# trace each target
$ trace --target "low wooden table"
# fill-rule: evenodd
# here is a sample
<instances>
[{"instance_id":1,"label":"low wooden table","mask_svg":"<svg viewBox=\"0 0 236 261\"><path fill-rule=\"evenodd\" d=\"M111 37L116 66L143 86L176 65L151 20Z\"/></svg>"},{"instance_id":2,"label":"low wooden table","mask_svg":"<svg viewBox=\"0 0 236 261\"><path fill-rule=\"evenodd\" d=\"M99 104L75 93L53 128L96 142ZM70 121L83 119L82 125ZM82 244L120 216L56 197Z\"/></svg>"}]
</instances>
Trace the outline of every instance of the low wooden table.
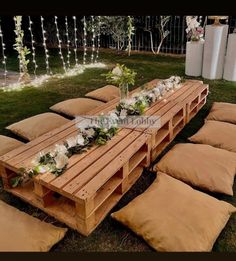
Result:
<instances>
[{"instance_id":1,"label":"low wooden table","mask_svg":"<svg viewBox=\"0 0 236 261\"><path fill-rule=\"evenodd\" d=\"M162 100L158 101L145 111L145 115L150 116L160 116L160 128L153 129L127 128L119 129L118 134L111 139L105 146L94 146L84 153L78 155L74 155L69 159L69 163L67 169L59 178L50 173L39 175L26 185L15 188L11 188L9 181L18 172L19 168L30 166L33 158L41 151L47 152L51 150L55 144L63 143L65 139L76 135L77 131L74 120L6 154L0 158L0 171L3 181L4 189L37 207L85 235L89 235L104 218L136 181L140 176L144 167L148 167L150 163L174 138L177 134L184 126L199 110L205 104L208 93L208 86L199 81L195 81L187 80L183 86L174 92L168 92ZM88 114L93 115L108 112L115 108L120 99L114 99ZM154 87L158 80L154 80L149 83L150 88Z\"/></svg>"}]
</instances>

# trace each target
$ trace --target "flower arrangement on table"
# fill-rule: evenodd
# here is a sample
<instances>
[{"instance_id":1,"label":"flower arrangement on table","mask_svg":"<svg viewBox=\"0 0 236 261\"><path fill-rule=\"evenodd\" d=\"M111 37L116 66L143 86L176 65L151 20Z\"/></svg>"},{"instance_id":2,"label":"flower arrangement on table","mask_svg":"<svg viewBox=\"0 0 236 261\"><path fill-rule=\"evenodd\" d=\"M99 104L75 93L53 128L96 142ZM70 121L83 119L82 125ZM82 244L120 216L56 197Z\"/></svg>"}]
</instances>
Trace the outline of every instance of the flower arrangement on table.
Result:
<instances>
[{"instance_id":1,"label":"flower arrangement on table","mask_svg":"<svg viewBox=\"0 0 236 261\"><path fill-rule=\"evenodd\" d=\"M103 74L108 82L119 86L120 89L121 99L125 99L128 97L129 89L129 85L134 85L135 83L135 77L137 73L134 71L128 68L124 65L117 64L115 68L111 71L106 74Z\"/></svg>"},{"instance_id":2,"label":"flower arrangement on table","mask_svg":"<svg viewBox=\"0 0 236 261\"><path fill-rule=\"evenodd\" d=\"M115 113L111 112L108 116L99 115L99 124L94 124L88 125L87 123L83 124L83 122L76 124L79 130L78 134L67 139L61 144L56 144L53 150L45 153L41 152L33 159L31 163L34 167L27 168L23 168L19 169L19 174L11 179L11 186L16 187L29 181L30 179L39 174L50 173L54 174L55 176L59 176L65 172L70 157L75 154L80 154L87 151L91 147L95 144L100 146L105 144L116 134L118 130L117 125L118 118Z\"/></svg>"},{"instance_id":3,"label":"flower arrangement on table","mask_svg":"<svg viewBox=\"0 0 236 261\"><path fill-rule=\"evenodd\" d=\"M115 113L120 117L125 117L128 115L142 115L147 108L153 103L162 98L166 92L170 91L174 91L176 89L180 87L181 79L181 77L177 76L171 76L171 77L158 83L157 86L150 90L142 90L141 92L133 94L131 98L121 100L119 104L116 106L116 110Z\"/></svg>"},{"instance_id":4,"label":"flower arrangement on table","mask_svg":"<svg viewBox=\"0 0 236 261\"><path fill-rule=\"evenodd\" d=\"M203 26L202 28L197 20L197 16L188 16L186 17L187 29L186 27L187 38L191 40L192 41L198 41L203 40L204 32Z\"/></svg>"}]
</instances>

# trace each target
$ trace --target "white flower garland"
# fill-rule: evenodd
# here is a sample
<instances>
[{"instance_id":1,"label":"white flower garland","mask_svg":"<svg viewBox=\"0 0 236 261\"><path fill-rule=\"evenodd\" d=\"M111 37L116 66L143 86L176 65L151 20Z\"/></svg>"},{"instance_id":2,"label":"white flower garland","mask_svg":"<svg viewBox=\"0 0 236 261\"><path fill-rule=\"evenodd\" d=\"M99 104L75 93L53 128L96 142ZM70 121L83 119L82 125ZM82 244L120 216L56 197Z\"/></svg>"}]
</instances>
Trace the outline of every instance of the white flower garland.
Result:
<instances>
[{"instance_id":1,"label":"white flower garland","mask_svg":"<svg viewBox=\"0 0 236 261\"><path fill-rule=\"evenodd\" d=\"M142 90L141 92L133 94L131 98L122 100L121 101L118 105L115 111L115 113L119 116L123 118L127 116L128 115L139 115L143 114L144 110L157 100L162 98L166 92L172 91L172 92L180 87L181 79L181 77L177 76L172 76L169 78L164 80L157 84L157 86L150 90Z\"/></svg>"}]
</instances>

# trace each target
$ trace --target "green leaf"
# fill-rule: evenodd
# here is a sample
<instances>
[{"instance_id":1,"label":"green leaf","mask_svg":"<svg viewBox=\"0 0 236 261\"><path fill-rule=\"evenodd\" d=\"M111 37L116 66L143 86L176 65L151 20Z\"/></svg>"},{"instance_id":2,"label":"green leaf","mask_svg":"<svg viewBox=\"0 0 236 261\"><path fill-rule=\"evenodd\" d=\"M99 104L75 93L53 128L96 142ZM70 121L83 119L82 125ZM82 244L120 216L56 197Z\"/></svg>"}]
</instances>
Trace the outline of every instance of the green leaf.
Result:
<instances>
[{"instance_id":1,"label":"green leaf","mask_svg":"<svg viewBox=\"0 0 236 261\"><path fill-rule=\"evenodd\" d=\"M22 183L22 177L21 176L17 176L13 178L10 180L11 187L15 188L16 187Z\"/></svg>"}]
</instances>

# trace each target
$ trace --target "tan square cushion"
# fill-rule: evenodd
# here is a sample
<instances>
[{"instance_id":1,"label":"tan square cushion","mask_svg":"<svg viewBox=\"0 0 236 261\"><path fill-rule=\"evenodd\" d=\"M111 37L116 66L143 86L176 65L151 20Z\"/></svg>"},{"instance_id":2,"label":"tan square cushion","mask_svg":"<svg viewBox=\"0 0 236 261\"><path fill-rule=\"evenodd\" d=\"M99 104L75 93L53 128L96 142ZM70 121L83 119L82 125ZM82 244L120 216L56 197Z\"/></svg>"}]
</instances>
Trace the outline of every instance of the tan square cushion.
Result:
<instances>
[{"instance_id":1,"label":"tan square cushion","mask_svg":"<svg viewBox=\"0 0 236 261\"><path fill-rule=\"evenodd\" d=\"M185 183L163 173L159 172L157 177L153 184L142 194L129 203L129 204L120 210L112 214L112 217L123 224L128 227L136 233L144 238L148 244L158 251L211 251L214 243L222 230L225 226L232 212L235 212L236 210L233 206L223 201L220 201L204 193L195 190Z\"/></svg>"},{"instance_id":2,"label":"tan square cushion","mask_svg":"<svg viewBox=\"0 0 236 261\"><path fill-rule=\"evenodd\" d=\"M216 148L209 145L201 144L185 144L178 144L173 147L160 161L156 166L156 169L169 175L175 178L195 187L198 187L204 190L215 192L222 193L233 196L233 186L234 178L236 171L236 153L233 153L226 150Z\"/></svg>"},{"instance_id":3,"label":"tan square cushion","mask_svg":"<svg viewBox=\"0 0 236 261\"><path fill-rule=\"evenodd\" d=\"M0 135L0 156L1 156L9 152L10 151L15 149L20 146L24 144L24 143L13 138L8 137L6 136Z\"/></svg>"},{"instance_id":4,"label":"tan square cushion","mask_svg":"<svg viewBox=\"0 0 236 261\"><path fill-rule=\"evenodd\" d=\"M43 222L7 204L0 200L0 251L43 251L41 252L50 251L51 247L63 238L67 230L66 228L62 228L56 227L48 223Z\"/></svg>"},{"instance_id":5,"label":"tan square cushion","mask_svg":"<svg viewBox=\"0 0 236 261\"><path fill-rule=\"evenodd\" d=\"M113 85L107 85L103 87L90 92L85 95L87 97L96 99L101 101L106 102L110 101L118 97L120 97L120 92L119 88Z\"/></svg>"},{"instance_id":6,"label":"tan square cushion","mask_svg":"<svg viewBox=\"0 0 236 261\"><path fill-rule=\"evenodd\" d=\"M236 125L224 122L207 120L200 130L195 134L188 139L191 141L197 143L207 144L215 147L225 149L229 151L236 152Z\"/></svg>"},{"instance_id":7,"label":"tan square cushion","mask_svg":"<svg viewBox=\"0 0 236 261\"><path fill-rule=\"evenodd\" d=\"M209 120L213 120L227 122L229 123L236 124L236 104L227 103L221 102L214 102L210 112L206 119Z\"/></svg>"},{"instance_id":8,"label":"tan square cushion","mask_svg":"<svg viewBox=\"0 0 236 261\"><path fill-rule=\"evenodd\" d=\"M27 140L32 140L40 136L69 122L69 120L61 116L54 113L43 113L37 115L18 122L11 125L6 128L7 129L11 131L17 135L22 137Z\"/></svg>"},{"instance_id":9,"label":"tan square cushion","mask_svg":"<svg viewBox=\"0 0 236 261\"><path fill-rule=\"evenodd\" d=\"M76 99L71 99L60 102L50 107L50 109L56 112L61 113L62 113L71 117L75 117L79 115L82 115L104 104L104 102L99 101L87 98L74 98Z\"/></svg>"}]
</instances>

